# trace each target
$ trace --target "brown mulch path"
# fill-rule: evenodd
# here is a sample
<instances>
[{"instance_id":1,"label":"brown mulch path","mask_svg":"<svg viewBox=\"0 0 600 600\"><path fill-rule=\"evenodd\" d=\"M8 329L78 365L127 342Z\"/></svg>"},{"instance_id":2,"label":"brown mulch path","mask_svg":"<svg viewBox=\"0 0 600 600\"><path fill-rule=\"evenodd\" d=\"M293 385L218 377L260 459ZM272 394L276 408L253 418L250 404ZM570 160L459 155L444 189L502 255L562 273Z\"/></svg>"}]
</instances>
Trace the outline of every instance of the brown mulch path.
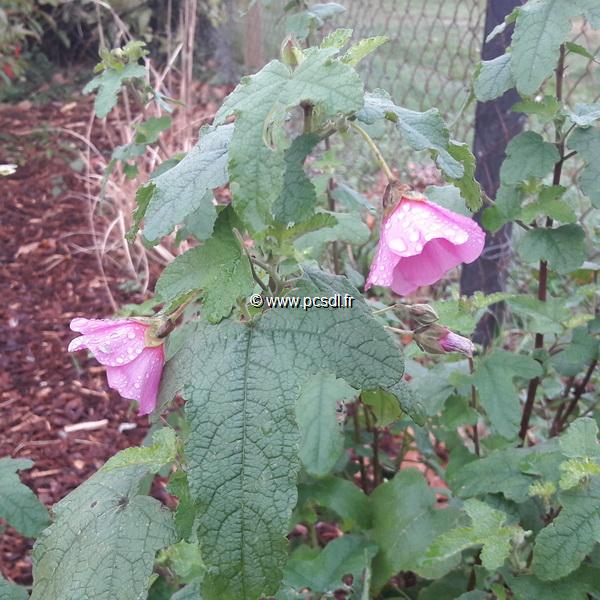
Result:
<instances>
[{"instance_id":1,"label":"brown mulch path","mask_svg":"<svg viewBox=\"0 0 600 600\"><path fill-rule=\"evenodd\" d=\"M0 163L17 162L21 164L16 173L0 180L0 456L31 459L35 464L31 470L21 472L21 480L30 487L47 506L51 506L93 473L116 451L142 442L148 428L148 417L137 418L129 402L107 388L103 367L83 354L70 355L65 348L75 335L69 328L69 321L76 316L102 317L112 312L94 254L80 251L92 245L88 230L88 204L75 196L85 186L68 164L74 157L60 150L67 143L59 134L32 132L32 126L64 127L84 133L90 106L87 98L67 112L58 102L41 108L29 106L0 106ZM33 542L0 525L0 574L21 584L31 584L31 560L29 555ZM106 269L108 282L119 303L140 300L117 290L128 278L115 267ZM65 433L64 426L103 419L109 422L96 430ZM135 428L120 430L122 424L134 424Z\"/></svg>"}]
</instances>

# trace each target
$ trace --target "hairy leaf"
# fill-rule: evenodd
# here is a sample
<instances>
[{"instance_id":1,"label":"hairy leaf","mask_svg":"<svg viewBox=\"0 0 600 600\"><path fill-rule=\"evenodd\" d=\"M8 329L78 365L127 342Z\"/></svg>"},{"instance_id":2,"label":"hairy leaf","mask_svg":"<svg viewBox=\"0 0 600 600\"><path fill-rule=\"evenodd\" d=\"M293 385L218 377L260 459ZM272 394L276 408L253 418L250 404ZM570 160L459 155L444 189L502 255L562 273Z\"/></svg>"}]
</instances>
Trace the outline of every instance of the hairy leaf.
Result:
<instances>
[{"instance_id":1,"label":"hairy leaf","mask_svg":"<svg viewBox=\"0 0 600 600\"><path fill-rule=\"evenodd\" d=\"M302 558L293 555L285 568L283 581L284 585L298 590L307 588L316 593L332 592L342 586L342 578L346 575L352 575L354 583L358 582L361 575L368 566L377 549L374 544L370 544L363 537L356 535L344 535L332 541L315 557L311 559Z\"/></svg>"},{"instance_id":2,"label":"hairy leaf","mask_svg":"<svg viewBox=\"0 0 600 600\"><path fill-rule=\"evenodd\" d=\"M518 245L519 254L528 264L543 260L547 261L551 267L559 273L569 273L579 268L586 258L584 230L578 225L569 224L552 229L541 228L528 230Z\"/></svg>"},{"instance_id":3,"label":"hairy leaf","mask_svg":"<svg viewBox=\"0 0 600 600\"><path fill-rule=\"evenodd\" d=\"M208 320L216 322L228 315L238 299L250 294L254 286L248 258L243 252L238 241L232 232L232 209L227 209L222 212L217 221L213 236L201 246L194 248L179 256L164 269L156 284L156 293L165 301L169 303L194 290L200 290L204 301L203 310Z\"/></svg>"},{"instance_id":4,"label":"hairy leaf","mask_svg":"<svg viewBox=\"0 0 600 600\"><path fill-rule=\"evenodd\" d=\"M502 166L500 175L502 184L511 186L531 178L541 178L548 174L560 159L559 152L554 145L544 141L540 135L534 132L529 131L521 134L511 140L508 145L506 151L507 157Z\"/></svg>"},{"instance_id":5,"label":"hairy leaf","mask_svg":"<svg viewBox=\"0 0 600 600\"><path fill-rule=\"evenodd\" d=\"M33 554L34 585L31 600L80 600L87 597L96 600L138 600L146 595L156 552L175 541L172 515L154 498L138 495L139 485L148 472L144 466L132 466L112 471L99 471L61 501L54 508L55 522L38 537Z\"/></svg>"},{"instance_id":6,"label":"hairy leaf","mask_svg":"<svg viewBox=\"0 0 600 600\"><path fill-rule=\"evenodd\" d=\"M511 69L511 55L507 53L500 56L492 60L482 62L475 79L474 84L474 92L477 99L482 102L487 102L500 97L507 91L514 87L515 81Z\"/></svg>"},{"instance_id":7,"label":"hairy leaf","mask_svg":"<svg viewBox=\"0 0 600 600\"><path fill-rule=\"evenodd\" d=\"M582 190L590 199L595 208L600 208L600 129L596 128L577 128L569 138L568 143L569 148L578 152L587 164L579 179L579 182Z\"/></svg>"},{"instance_id":8,"label":"hairy leaf","mask_svg":"<svg viewBox=\"0 0 600 600\"><path fill-rule=\"evenodd\" d=\"M337 402L350 401L355 397L357 392L342 379L338 379L333 375L325 373L318 373L308 379L303 386L296 405L296 417L301 436L299 456L308 473L320 477L329 474L337 462L344 449L344 439L343 430L338 422L336 406Z\"/></svg>"},{"instance_id":9,"label":"hairy leaf","mask_svg":"<svg viewBox=\"0 0 600 600\"><path fill-rule=\"evenodd\" d=\"M494 350L491 354L485 357L478 362L474 376L474 382L477 388L482 406L486 411L495 430L504 437L510 439L514 438L518 432L520 421L520 402L513 383L515 377L531 379L542 374L541 364L529 357L502 350Z\"/></svg>"},{"instance_id":10,"label":"hairy leaf","mask_svg":"<svg viewBox=\"0 0 600 600\"><path fill-rule=\"evenodd\" d=\"M511 540L523 534L523 530L518 526L505 524L507 518L506 514L489 506L485 503L475 499L465 500L464 509L472 521L471 527L458 527L446 532L436 539L427 551L427 557L431 560L440 560L447 559L459 552L473 546L482 546L481 558L483 566L491 572L500 568L511 551Z\"/></svg>"},{"instance_id":11,"label":"hairy leaf","mask_svg":"<svg viewBox=\"0 0 600 600\"><path fill-rule=\"evenodd\" d=\"M8 457L0 458L0 517L22 534L28 537L36 537L45 526L49 525L49 517L46 509L29 487L22 484L16 471L30 469L34 463L27 459L15 459Z\"/></svg>"},{"instance_id":12,"label":"hairy leaf","mask_svg":"<svg viewBox=\"0 0 600 600\"><path fill-rule=\"evenodd\" d=\"M435 495L428 485L420 472L414 469L407 469L396 474L392 480L376 488L370 497L374 518L372 537L380 549L373 562L373 584L375 589L380 589L390 577L399 571L417 570L425 557L425 552L435 538L452 527L457 517L457 511L452 508L435 510Z\"/></svg>"},{"instance_id":13,"label":"hairy leaf","mask_svg":"<svg viewBox=\"0 0 600 600\"><path fill-rule=\"evenodd\" d=\"M572 123L582 128L591 127L594 123L600 119L600 104L585 104L579 103L571 110L567 110L566 114Z\"/></svg>"},{"instance_id":14,"label":"hairy leaf","mask_svg":"<svg viewBox=\"0 0 600 600\"><path fill-rule=\"evenodd\" d=\"M385 36L377 36L363 39L351 46L341 59L343 62L352 66L356 66L361 60L373 52L382 45L388 42L389 38Z\"/></svg>"},{"instance_id":15,"label":"hairy leaf","mask_svg":"<svg viewBox=\"0 0 600 600\"><path fill-rule=\"evenodd\" d=\"M307 268L295 294L315 296L349 293L356 299L352 309L309 310L271 309L247 324L228 321L215 325L199 324L195 333L187 337L182 348L166 366L162 385L172 391L182 388L191 429L186 448L192 497L199 500L198 533L208 573L203 585L206 600L252 598L276 592L286 554L286 535L291 512L296 503L296 476L299 465L297 454L298 433L295 421L295 405L303 384L309 376L325 370L343 378L355 389L385 389L395 393L404 410L421 421L422 408L399 390L403 371L402 357L393 340L373 316L357 291L340 278Z\"/></svg>"},{"instance_id":16,"label":"hairy leaf","mask_svg":"<svg viewBox=\"0 0 600 600\"><path fill-rule=\"evenodd\" d=\"M353 113L361 108L363 101L363 87L360 78L352 68L332 59L332 54L338 51L335 47L313 50L294 71L278 61L272 61L254 76L244 78L224 103L217 115L216 122L221 122L230 115L236 114L235 130L231 144L229 170L231 175L234 208L246 225L255 233L263 233L270 223L273 204L283 191L285 161L282 149L266 147L264 140L266 134L276 137L281 134L281 124L288 109L303 103L314 105L323 118L330 118L338 114Z\"/></svg>"},{"instance_id":17,"label":"hairy leaf","mask_svg":"<svg viewBox=\"0 0 600 600\"><path fill-rule=\"evenodd\" d=\"M98 89L94 104L95 113L98 118L105 118L117 103L118 95L124 82L133 78L143 78L146 73L146 68L142 65L133 62L125 65L121 69L113 68L106 69L100 74L93 78L83 89L83 94L88 94Z\"/></svg>"},{"instance_id":18,"label":"hairy leaf","mask_svg":"<svg viewBox=\"0 0 600 600\"><path fill-rule=\"evenodd\" d=\"M153 445L145 447L133 447L122 450L117 454L110 458L102 468L103 471L108 471L136 465L145 465L151 474L158 472L163 466L173 462L175 459L177 451L177 438L174 430L168 427L165 427L155 432L152 437Z\"/></svg>"},{"instance_id":19,"label":"hairy leaf","mask_svg":"<svg viewBox=\"0 0 600 600\"><path fill-rule=\"evenodd\" d=\"M183 222L188 215L201 211L205 220L211 223L216 219L216 210L212 202L212 195L206 193L227 183L228 148L233 132L233 125L225 125L217 127L206 127L201 130L199 141L186 156L177 165L153 179L154 190L144 215L144 237L150 241L155 241L172 232L175 226Z\"/></svg>"},{"instance_id":20,"label":"hairy leaf","mask_svg":"<svg viewBox=\"0 0 600 600\"><path fill-rule=\"evenodd\" d=\"M4 579L0 575L0 600L27 600L28 594L26 588L19 586Z\"/></svg>"},{"instance_id":21,"label":"hairy leaf","mask_svg":"<svg viewBox=\"0 0 600 600\"><path fill-rule=\"evenodd\" d=\"M586 368L594 361L598 359L599 355L600 341L595 337L588 334L586 328L578 328L573 331L571 343L561 352L553 356L550 361L559 374L566 376L575 376Z\"/></svg>"}]
</instances>

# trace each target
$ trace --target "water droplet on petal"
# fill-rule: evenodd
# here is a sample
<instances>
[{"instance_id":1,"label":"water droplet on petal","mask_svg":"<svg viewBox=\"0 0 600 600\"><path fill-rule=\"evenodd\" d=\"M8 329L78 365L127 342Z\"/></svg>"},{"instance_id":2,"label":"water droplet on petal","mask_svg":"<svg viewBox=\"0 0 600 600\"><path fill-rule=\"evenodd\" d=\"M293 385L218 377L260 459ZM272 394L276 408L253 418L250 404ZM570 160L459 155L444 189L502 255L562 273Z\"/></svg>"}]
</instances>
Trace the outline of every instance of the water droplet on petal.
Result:
<instances>
[{"instance_id":1,"label":"water droplet on petal","mask_svg":"<svg viewBox=\"0 0 600 600\"><path fill-rule=\"evenodd\" d=\"M127 336L130 339L135 339L136 336L134 332L129 332Z\"/></svg>"},{"instance_id":2,"label":"water droplet on petal","mask_svg":"<svg viewBox=\"0 0 600 600\"><path fill-rule=\"evenodd\" d=\"M413 242L415 242L419 240L419 233L416 231L411 231L408 236L410 241Z\"/></svg>"},{"instance_id":3,"label":"water droplet on petal","mask_svg":"<svg viewBox=\"0 0 600 600\"><path fill-rule=\"evenodd\" d=\"M415 245L415 249L417 252L421 252L423 249L423 245L419 243Z\"/></svg>"},{"instance_id":4,"label":"water droplet on petal","mask_svg":"<svg viewBox=\"0 0 600 600\"><path fill-rule=\"evenodd\" d=\"M404 252L407 248L405 243L400 239L394 239L389 242L389 247L393 250L400 252Z\"/></svg>"},{"instance_id":5,"label":"water droplet on petal","mask_svg":"<svg viewBox=\"0 0 600 600\"><path fill-rule=\"evenodd\" d=\"M124 361L125 360L121 357L117 357L116 360L116 361L118 364L122 364Z\"/></svg>"}]
</instances>

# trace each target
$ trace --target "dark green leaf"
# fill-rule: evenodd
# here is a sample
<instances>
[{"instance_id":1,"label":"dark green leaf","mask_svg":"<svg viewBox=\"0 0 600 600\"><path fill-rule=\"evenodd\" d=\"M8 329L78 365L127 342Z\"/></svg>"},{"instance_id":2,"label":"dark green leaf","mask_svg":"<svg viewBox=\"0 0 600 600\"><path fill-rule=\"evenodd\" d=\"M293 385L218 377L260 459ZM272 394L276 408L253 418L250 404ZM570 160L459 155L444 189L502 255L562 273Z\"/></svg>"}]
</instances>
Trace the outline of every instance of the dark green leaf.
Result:
<instances>
[{"instance_id":1,"label":"dark green leaf","mask_svg":"<svg viewBox=\"0 0 600 600\"><path fill-rule=\"evenodd\" d=\"M560 155L555 145L545 142L541 136L534 132L528 131L513 138L509 143L506 150L507 157L502 166L500 175L502 184L511 186L531 178L541 178L548 174L560 159Z\"/></svg>"},{"instance_id":2,"label":"dark green leaf","mask_svg":"<svg viewBox=\"0 0 600 600\"><path fill-rule=\"evenodd\" d=\"M590 199L594 207L600 208L600 129L596 128L578 128L573 132L568 141L568 147L573 150L577 151L586 162L587 166L580 176L579 181L582 190Z\"/></svg>"}]
</instances>

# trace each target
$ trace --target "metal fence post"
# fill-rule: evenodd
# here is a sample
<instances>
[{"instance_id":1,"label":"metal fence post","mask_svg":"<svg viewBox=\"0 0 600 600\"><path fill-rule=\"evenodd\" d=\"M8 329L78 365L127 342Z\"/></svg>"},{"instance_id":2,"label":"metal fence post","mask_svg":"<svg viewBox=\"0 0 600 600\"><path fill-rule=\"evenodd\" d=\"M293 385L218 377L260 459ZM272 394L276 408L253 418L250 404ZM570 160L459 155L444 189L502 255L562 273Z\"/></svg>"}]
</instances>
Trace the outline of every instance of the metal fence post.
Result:
<instances>
[{"instance_id":1,"label":"metal fence post","mask_svg":"<svg viewBox=\"0 0 600 600\"><path fill-rule=\"evenodd\" d=\"M490 198L495 198L500 182L500 168L505 156L506 147L510 139L522 131L525 120L524 115L511 112L511 108L520 98L515 90L511 90L495 101L477 104L475 126L474 153L477 159L476 177ZM486 245L483 253L479 260L463 267L460 283L462 294L471 295L476 291L482 291L487 294L505 290L507 268L511 252L511 226L505 226L495 234L487 234ZM502 321L505 310L504 302L491 306L489 312L479 322L474 336L476 341L486 346L490 344L496 329ZM485 27L484 39L516 7L522 4L522 0L488 0ZM488 43L484 42L482 49L482 58L487 61L504 53L509 45L512 34L512 27Z\"/></svg>"}]
</instances>

